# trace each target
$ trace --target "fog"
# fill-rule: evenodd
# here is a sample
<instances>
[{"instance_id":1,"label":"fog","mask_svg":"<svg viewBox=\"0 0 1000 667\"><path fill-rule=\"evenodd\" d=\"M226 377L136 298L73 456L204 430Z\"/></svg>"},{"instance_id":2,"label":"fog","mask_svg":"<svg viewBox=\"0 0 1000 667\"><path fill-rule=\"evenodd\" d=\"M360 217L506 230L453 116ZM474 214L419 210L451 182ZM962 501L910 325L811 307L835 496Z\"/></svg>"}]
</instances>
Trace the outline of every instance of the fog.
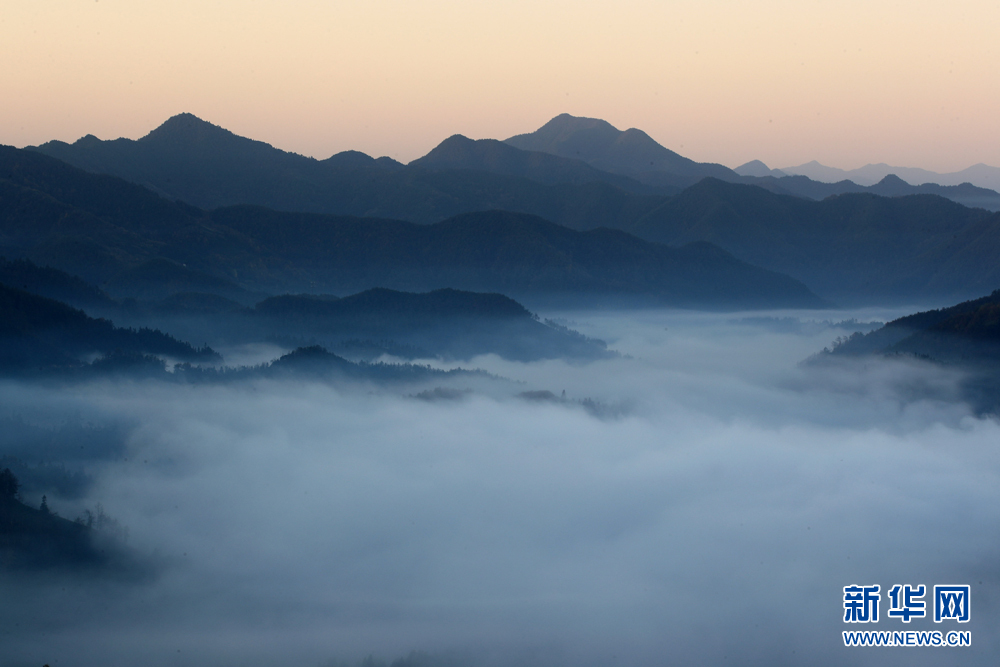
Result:
<instances>
[{"instance_id":1,"label":"fog","mask_svg":"<svg viewBox=\"0 0 1000 667\"><path fill-rule=\"evenodd\" d=\"M80 497L49 496L52 508L68 518L98 503L130 530L129 547L149 568L141 574L44 572L0 578L0 640L3 665L355 665L368 654L388 663L417 651L411 664L540 665L762 664L995 665L1000 567L1000 424L972 414L960 398L960 374L925 363L884 359L817 367L799 363L845 332L819 320L888 320L904 312L771 313L775 318L649 310L636 312L547 313L587 335L605 339L622 357L588 363L517 363L486 355L458 365L497 374L436 401L414 396L441 384L394 386L263 380L234 385L179 386L171 383L108 381L63 386L0 384L2 416L50 426L72 420L121 434L122 441L70 460L64 451L50 457L86 474L90 484ZM844 585L972 584L971 623L888 620L866 628L842 623ZM844 648L842 630L971 630L972 648ZM253 348L240 358L256 358L269 348ZM518 393L551 390L553 398Z\"/></svg>"}]
</instances>

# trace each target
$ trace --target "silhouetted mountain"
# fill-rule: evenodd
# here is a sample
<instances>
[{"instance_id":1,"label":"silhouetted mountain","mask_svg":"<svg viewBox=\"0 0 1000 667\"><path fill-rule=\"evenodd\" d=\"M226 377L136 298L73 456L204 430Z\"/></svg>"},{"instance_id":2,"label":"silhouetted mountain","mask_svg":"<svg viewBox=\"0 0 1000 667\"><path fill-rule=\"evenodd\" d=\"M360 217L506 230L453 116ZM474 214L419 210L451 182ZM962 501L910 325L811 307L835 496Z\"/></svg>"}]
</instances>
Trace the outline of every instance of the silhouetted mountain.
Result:
<instances>
[{"instance_id":1,"label":"silhouetted mountain","mask_svg":"<svg viewBox=\"0 0 1000 667\"><path fill-rule=\"evenodd\" d=\"M147 329L133 330L116 328L110 321L90 318L84 312L57 301L0 285L0 370L7 372L29 372L58 367L72 368L84 365L83 358L88 355L105 354L162 354L180 359L205 360L219 358L211 349L198 350L159 331Z\"/></svg>"},{"instance_id":2,"label":"silhouetted mountain","mask_svg":"<svg viewBox=\"0 0 1000 667\"><path fill-rule=\"evenodd\" d=\"M593 228L632 218L637 210L647 210L659 202L659 197L629 193L620 189L642 190L635 181L552 158L512 154L494 160L480 154L474 161L479 165L456 169L434 162L440 156L406 167L388 158L373 159L356 151L343 152L321 161L278 150L264 143L244 138L187 114L180 114L139 140L101 141L89 135L74 143L50 142L29 150L52 156L90 172L110 174L144 186L171 200L179 200L207 209L239 204L256 204L279 210L393 218L423 223L436 222L459 213L495 209L529 212L575 228Z\"/></svg>"},{"instance_id":3,"label":"silhouetted mountain","mask_svg":"<svg viewBox=\"0 0 1000 667\"><path fill-rule=\"evenodd\" d=\"M363 168L367 169L376 168L395 170L405 168L405 165L388 157L373 158L364 153L353 150L349 150L335 154L321 163L331 167L354 169Z\"/></svg>"},{"instance_id":4,"label":"silhouetted mountain","mask_svg":"<svg viewBox=\"0 0 1000 667\"><path fill-rule=\"evenodd\" d=\"M1000 193L963 182L953 183L948 187L931 183L912 185L894 177L878 183L870 182L860 185L845 178L830 178L835 174L847 174L812 163L794 171L772 170L759 160L750 161L733 171L721 165L697 163L663 147L639 129L618 130L605 121L561 114L533 133L512 137L505 142L523 150L545 152L564 157L580 159L597 169L630 177L648 185L687 187L706 177L758 186L779 194L786 194L818 200L836 195L854 192L868 192L885 196L899 196L917 194L933 194L945 197L966 206L1000 210Z\"/></svg>"},{"instance_id":5,"label":"silhouetted mountain","mask_svg":"<svg viewBox=\"0 0 1000 667\"><path fill-rule=\"evenodd\" d=\"M251 367L208 367L185 364L175 366L173 372L161 375L161 379L181 383L229 383L267 378L291 379L300 380L305 378L327 382L336 382L344 380L359 380L384 385L403 385L422 384L429 381L438 382L443 380L465 382L472 380L499 380L482 370L467 370L459 368L444 371L421 365L358 361L350 361L318 345L310 345L297 348L271 362Z\"/></svg>"},{"instance_id":6,"label":"silhouetted mountain","mask_svg":"<svg viewBox=\"0 0 1000 667\"><path fill-rule=\"evenodd\" d=\"M1000 283L1000 265L994 260L1000 250L1000 215L967 208L940 197L925 195L889 198L866 194L846 194L818 202L778 195L754 187L707 178L638 220L628 231L647 239L675 245L701 240L716 244L744 260L796 277L824 297L851 303L933 297L964 298Z\"/></svg>"},{"instance_id":7,"label":"silhouetted mountain","mask_svg":"<svg viewBox=\"0 0 1000 667\"><path fill-rule=\"evenodd\" d=\"M889 354L905 353L946 362L975 365L1000 362L1000 290L995 290L989 296L961 303L952 307L921 312L891 321L881 328L866 335L856 335L836 346L832 353L836 356L855 356L874 353Z\"/></svg>"},{"instance_id":8,"label":"silhouetted mountain","mask_svg":"<svg viewBox=\"0 0 1000 667\"><path fill-rule=\"evenodd\" d=\"M780 178L788 175L779 170L769 168L766 164L759 160L753 160L736 168L734 171L741 176L764 177L772 176L770 177Z\"/></svg>"},{"instance_id":9,"label":"silhouetted mountain","mask_svg":"<svg viewBox=\"0 0 1000 667\"><path fill-rule=\"evenodd\" d=\"M273 341L288 347L319 344L351 359L373 359L385 354L405 358L428 358L465 359L484 354L496 354L505 358L525 361L546 358L596 359L609 356L605 343L548 322L543 322L517 302L503 295L443 289L425 293L409 293L379 288L340 298L330 295L286 294L265 299L251 309L214 295L189 293L174 295L157 304L133 304L125 310L125 320L132 324L156 327L184 339L209 341L213 347Z\"/></svg>"},{"instance_id":10,"label":"silhouetted mountain","mask_svg":"<svg viewBox=\"0 0 1000 667\"><path fill-rule=\"evenodd\" d=\"M451 253L421 260L420 233L404 224L384 220L281 214L246 206L207 213L189 206L168 202L145 190L108 177L94 177L30 152L0 149L0 190L7 193L0 201L0 244L23 256L69 271L124 297L130 284L134 295L158 298L173 292L213 293L244 304L257 300L238 292L355 292L378 286L418 292L445 287L513 294L522 300L532 294L577 291L656 295L670 303L696 303L698 298L665 293L643 276L643 285L606 282L573 264L537 259L530 277L516 263L484 272L486 257L477 255L478 240L467 235L447 242ZM857 192L816 202L708 179L674 197L639 196L603 183L589 184L586 193L600 193L597 200L575 200L573 185L547 186L520 178L493 174L490 178L511 180L519 197L535 188L539 209L550 205L555 191L565 194L555 213L579 220L598 215L604 225L621 228L642 238L675 246L701 240L716 244L742 260L796 277L825 297L849 303L926 298L965 298L994 286L1000 240L994 216L927 195L885 198ZM407 169L398 172L418 180L438 178L454 184L466 179L471 191L482 171ZM148 260L170 260L150 265L185 274L144 288L130 273ZM876 186L889 195L906 189L898 180L888 179ZM528 235L518 241L527 257L541 237ZM798 177L757 179L822 186ZM675 285L696 288L689 276L668 279ZM496 206L516 209L518 202L504 199ZM719 297L713 303L737 304L735 299ZM477 216L456 218L468 226ZM426 235L436 238L448 225ZM485 226L473 234L493 234Z\"/></svg>"},{"instance_id":11,"label":"silhouetted mountain","mask_svg":"<svg viewBox=\"0 0 1000 667\"><path fill-rule=\"evenodd\" d=\"M486 139L474 141L461 135L454 135L440 144L425 156L413 161L409 165L436 170L473 170L526 178L540 183L553 184L563 183L578 184L602 182L617 186L629 191L648 193L652 189L632 179L596 169L581 160L565 158L539 151L521 150L501 141Z\"/></svg>"},{"instance_id":12,"label":"silhouetted mountain","mask_svg":"<svg viewBox=\"0 0 1000 667\"><path fill-rule=\"evenodd\" d=\"M911 185L890 173L878 183L867 187L848 180L829 183L812 180L804 176L744 176L742 182L760 187L778 194L787 194L817 200L848 193L870 193L887 197L895 197L919 194L931 194L944 197L964 206L995 211L1000 210L1000 193L965 183L961 185L944 186L931 183L920 185Z\"/></svg>"},{"instance_id":13,"label":"silhouetted mountain","mask_svg":"<svg viewBox=\"0 0 1000 667\"><path fill-rule=\"evenodd\" d=\"M939 173L917 168L893 166L884 163L867 165L858 169L844 170L825 166L815 161L801 165L782 169L786 174L803 175L817 181L831 183L845 180L849 180L863 186L874 185L889 174L895 174L911 185L927 184L954 185L971 184L978 187L1000 192L1000 168L979 163L961 171L946 173Z\"/></svg>"},{"instance_id":14,"label":"silhouetted mountain","mask_svg":"<svg viewBox=\"0 0 1000 667\"><path fill-rule=\"evenodd\" d=\"M736 181L740 177L733 171L721 165L695 162L660 145L645 133L637 129L619 130L603 120L560 114L532 133L519 135L507 139L505 143L523 150L544 152L563 157L582 160L594 168L613 173L624 175L650 185L668 185L687 187L708 176Z\"/></svg>"},{"instance_id":15,"label":"silhouetted mountain","mask_svg":"<svg viewBox=\"0 0 1000 667\"><path fill-rule=\"evenodd\" d=\"M969 183L948 186L931 183L927 183L920 185L911 185L894 174L889 174L876 184L865 189L865 191L882 196L895 197L916 194L931 194L947 198L966 206L983 208L993 211L1000 210L1000 193L984 188L977 187Z\"/></svg>"},{"instance_id":16,"label":"silhouetted mountain","mask_svg":"<svg viewBox=\"0 0 1000 667\"><path fill-rule=\"evenodd\" d=\"M78 569L115 571L119 574L141 575L144 568L126 548L124 542L127 532L117 521L107 516L99 504L97 514L87 511L78 521L70 521L61 517L50 509L43 495L40 509L27 506L19 496L19 481L7 467L0 470L0 570L23 571L27 570Z\"/></svg>"},{"instance_id":17,"label":"silhouetted mountain","mask_svg":"<svg viewBox=\"0 0 1000 667\"><path fill-rule=\"evenodd\" d=\"M951 307L915 313L890 322L883 327L867 334L856 333L845 339L838 339L832 350L825 350L808 361L812 364L825 364L839 359L862 358L872 356L914 358L958 369L963 373L958 382L962 397L979 413L1000 414L1000 290L995 290L988 296L961 303Z\"/></svg>"},{"instance_id":18,"label":"silhouetted mountain","mask_svg":"<svg viewBox=\"0 0 1000 667\"><path fill-rule=\"evenodd\" d=\"M257 329L274 338L299 336L308 336L331 345L343 346L347 342L370 341L366 347L391 353L393 349L418 351L425 356L466 359L477 355L493 353L508 359L527 361L543 358L600 358L610 356L603 342L587 338L574 331L541 322L519 303L500 294L484 294L445 289L419 294L407 293L384 289L374 289L340 299L302 295L273 297L257 304L241 331Z\"/></svg>"}]
</instances>

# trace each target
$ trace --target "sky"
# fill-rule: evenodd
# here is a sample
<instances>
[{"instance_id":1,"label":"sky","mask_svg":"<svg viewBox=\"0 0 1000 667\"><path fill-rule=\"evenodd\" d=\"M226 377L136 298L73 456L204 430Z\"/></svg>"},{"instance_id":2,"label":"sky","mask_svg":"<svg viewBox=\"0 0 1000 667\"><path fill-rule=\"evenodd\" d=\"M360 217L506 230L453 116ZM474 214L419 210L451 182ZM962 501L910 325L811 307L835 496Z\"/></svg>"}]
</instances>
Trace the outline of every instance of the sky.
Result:
<instances>
[{"instance_id":1,"label":"sky","mask_svg":"<svg viewBox=\"0 0 1000 667\"><path fill-rule=\"evenodd\" d=\"M73 141L89 133L104 139L141 137L171 116L186 111L234 132L319 159L349 148L409 162L452 134L499 139L534 130L559 113L602 118L622 129L638 126L662 144L692 159L736 166L755 158L780 168L812 161L847 169L880 162L947 172L981 163L1000 165L1000 43L1000 4L991 1L787 0L629 0L613 2L554 0L472 2L457 0L257 1L5 0L0 17L0 86L0 143L22 147L54 139Z\"/></svg>"}]
</instances>

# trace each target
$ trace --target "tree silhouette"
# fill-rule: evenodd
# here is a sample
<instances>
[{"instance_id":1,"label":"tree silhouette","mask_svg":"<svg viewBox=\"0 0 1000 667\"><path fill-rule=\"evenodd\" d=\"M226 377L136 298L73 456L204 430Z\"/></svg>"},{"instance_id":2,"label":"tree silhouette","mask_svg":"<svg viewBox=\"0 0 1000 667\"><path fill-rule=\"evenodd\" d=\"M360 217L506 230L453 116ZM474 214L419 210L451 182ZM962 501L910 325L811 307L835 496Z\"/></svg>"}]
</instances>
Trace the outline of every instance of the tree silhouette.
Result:
<instances>
[{"instance_id":1,"label":"tree silhouette","mask_svg":"<svg viewBox=\"0 0 1000 667\"><path fill-rule=\"evenodd\" d=\"M9 468L4 468L0 473L0 500L12 500L17 498L20 487L19 482Z\"/></svg>"}]
</instances>

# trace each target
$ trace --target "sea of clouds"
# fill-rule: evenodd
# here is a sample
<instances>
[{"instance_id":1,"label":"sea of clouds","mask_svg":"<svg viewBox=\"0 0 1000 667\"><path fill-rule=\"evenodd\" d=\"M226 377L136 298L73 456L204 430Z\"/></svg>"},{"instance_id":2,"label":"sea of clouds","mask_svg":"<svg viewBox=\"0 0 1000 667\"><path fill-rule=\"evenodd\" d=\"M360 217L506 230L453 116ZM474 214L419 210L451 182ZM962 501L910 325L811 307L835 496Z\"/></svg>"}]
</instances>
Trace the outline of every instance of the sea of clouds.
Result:
<instances>
[{"instance_id":1,"label":"sea of clouds","mask_svg":"<svg viewBox=\"0 0 1000 667\"><path fill-rule=\"evenodd\" d=\"M71 386L0 384L4 413L54 423L65 417L126 426L124 449L79 463L93 481L83 498L49 501L69 518L98 502L130 530L129 548L149 563L153 573L136 577L48 573L0 578L0 665L355 665L368 654L389 662L402 656L448 665L842 665L996 664L1000 565L1000 423L974 415L960 399L958 372L915 361L877 360L822 366L799 364L843 333L815 320L885 320L902 313L777 313L809 324L787 331L736 315L649 311L551 314L588 335L603 338L623 357L585 364L554 360L523 365L485 356L460 365L483 368L508 380L462 381L474 391L428 401L413 396L436 385L402 387L283 381L211 386L105 381ZM961 626L885 619L865 630L958 629L972 631L972 648L844 648L843 586L869 584L971 584L972 621ZM552 390L555 400L524 399L517 393Z\"/></svg>"}]
</instances>

